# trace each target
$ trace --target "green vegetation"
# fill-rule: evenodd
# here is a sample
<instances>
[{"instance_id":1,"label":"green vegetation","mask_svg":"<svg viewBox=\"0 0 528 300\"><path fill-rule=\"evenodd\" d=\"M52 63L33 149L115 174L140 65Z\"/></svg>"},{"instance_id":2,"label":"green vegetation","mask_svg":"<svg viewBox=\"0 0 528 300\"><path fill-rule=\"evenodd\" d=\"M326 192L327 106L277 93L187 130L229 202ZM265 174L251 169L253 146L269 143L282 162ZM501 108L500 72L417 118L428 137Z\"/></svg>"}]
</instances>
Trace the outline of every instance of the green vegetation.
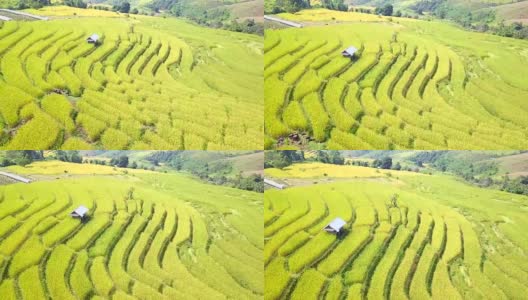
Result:
<instances>
[{"instance_id":1,"label":"green vegetation","mask_svg":"<svg viewBox=\"0 0 528 300\"><path fill-rule=\"evenodd\" d=\"M282 169L291 165L294 163L307 161L327 163L329 164L342 165L345 163L345 160L339 151L315 151L306 157L304 151L299 151L288 150L284 151L269 151L265 152L265 159L264 168L275 168Z\"/></svg>"},{"instance_id":2,"label":"green vegetation","mask_svg":"<svg viewBox=\"0 0 528 300\"><path fill-rule=\"evenodd\" d=\"M365 173L366 168L358 166L344 166L304 162L287 167L289 177L280 177L291 185L284 190L266 189L264 202L265 240L264 252L266 288L264 299L300 298L305 299L468 299L482 298L521 299L528 289L526 255L528 244L524 229L528 224L524 213L528 197L472 186L450 175L439 173L433 175L419 174L412 176L403 171L391 170L391 176L382 172ZM323 227L338 216L347 222L341 235L326 233ZM404 152L384 153L373 151L372 156L390 156L404 165L417 153ZM266 176L278 175L277 169L266 169ZM356 153L366 157L370 153Z\"/></svg>"},{"instance_id":3,"label":"green vegetation","mask_svg":"<svg viewBox=\"0 0 528 300\"><path fill-rule=\"evenodd\" d=\"M420 0L410 7L419 15L428 14L440 19L444 19L452 21L462 26L467 29L482 32L489 32L497 35L522 39L528 39L528 27L524 26L522 20L517 20L513 18L508 21L508 15L497 15L497 11L500 11L501 7L494 7L498 5L492 1L485 1L480 5L470 4L462 2L438 0ZM498 4L505 4L510 2L504 2ZM523 6L516 6L521 9Z\"/></svg>"},{"instance_id":4,"label":"green vegetation","mask_svg":"<svg viewBox=\"0 0 528 300\"><path fill-rule=\"evenodd\" d=\"M273 14L283 12L294 13L303 9L310 8L324 8L332 10L347 11L347 6L343 0L325 0L319 1L297 0L266 0L264 6L264 12L268 14Z\"/></svg>"},{"instance_id":5,"label":"green vegetation","mask_svg":"<svg viewBox=\"0 0 528 300\"><path fill-rule=\"evenodd\" d=\"M0 292L3 300L21 296L28 299L85 299L89 298L148 299L261 299L264 292L262 254L262 226L256 221L262 217L262 194L203 183L185 175L134 170L127 173L115 172L113 167L51 161L35 162L24 167L12 166L7 171L24 171L37 180L28 184L18 183L0 186ZM70 212L82 204L90 209L88 218L81 220L70 217ZM64 170L68 170L68 176L63 176Z\"/></svg>"},{"instance_id":6,"label":"green vegetation","mask_svg":"<svg viewBox=\"0 0 528 300\"><path fill-rule=\"evenodd\" d=\"M70 16L74 13L89 11L87 17L28 22L9 21L0 24L0 149L13 150L73 149L78 150L101 149L195 149L261 149L263 137L263 98L261 65L262 53L262 40L256 36L200 27L175 18L115 15L105 11L85 10L74 8L47 7L31 12L57 16ZM94 45L85 40L95 32L101 39Z\"/></svg>"},{"instance_id":7,"label":"green vegetation","mask_svg":"<svg viewBox=\"0 0 528 300\"><path fill-rule=\"evenodd\" d=\"M264 159L264 152L258 151L148 151L125 153L121 151L99 151L94 153L88 152L82 152L87 155L83 158L85 163L116 166L122 168L152 170L156 170L166 172L187 172L206 182L214 184L228 186L245 190L263 192L262 166Z\"/></svg>"},{"instance_id":8,"label":"green vegetation","mask_svg":"<svg viewBox=\"0 0 528 300\"><path fill-rule=\"evenodd\" d=\"M330 26L313 26L266 31L265 44L265 120L266 148L291 149L429 149L523 149L527 147L528 120L525 116L527 112L528 85L524 79L528 75L522 67L528 63L525 53L528 42L466 31L444 22L433 21L429 22L404 18L376 16L358 13L311 9L292 14L278 14L283 18L298 22ZM358 50L353 59L343 57L341 52L349 46L355 46Z\"/></svg>"}]
</instances>

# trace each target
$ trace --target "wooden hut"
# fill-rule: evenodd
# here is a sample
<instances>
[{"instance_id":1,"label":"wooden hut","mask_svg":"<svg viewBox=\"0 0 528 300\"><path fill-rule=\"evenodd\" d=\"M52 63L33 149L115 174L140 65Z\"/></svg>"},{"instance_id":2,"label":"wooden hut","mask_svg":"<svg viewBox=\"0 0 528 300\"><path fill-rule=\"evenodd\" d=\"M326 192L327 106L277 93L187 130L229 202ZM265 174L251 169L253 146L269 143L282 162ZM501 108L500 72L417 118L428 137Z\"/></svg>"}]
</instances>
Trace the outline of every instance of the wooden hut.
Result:
<instances>
[{"instance_id":1,"label":"wooden hut","mask_svg":"<svg viewBox=\"0 0 528 300\"><path fill-rule=\"evenodd\" d=\"M86 218L88 215L89 210L87 207L83 206L79 206L79 207L74 210L74 211L70 213L70 216L74 218L78 218L82 220Z\"/></svg>"},{"instance_id":2,"label":"wooden hut","mask_svg":"<svg viewBox=\"0 0 528 300\"><path fill-rule=\"evenodd\" d=\"M98 34L93 34L87 38L87 42L91 44L98 44L99 40L99 38L100 38Z\"/></svg>"},{"instance_id":3,"label":"wooden hut","mask_svg":"<svg viewBox=\"0 0 528 300\"><path fill-rule=\"evenodd\" d=\"M358 49L352 46L351 46L346 49L342 51L342 56L344 57L353 58L355 54L358 50Z\"/></svg>"},{"instance_id":4,"label":"wooden hut","mask_svg":"<svg viewBox=\"0 0 528 300\"><path fill-rule=\"evenodd\" d=\"M343 219L339 218L336 218L330 222L327 226L325 226L324 230L327 232L335 234L339 234L343 229L343 228L346 224L346 223Z\"/></svg>"},{"instance_id":5,"label":"wooden hut","mask_svg":"<svg viewBox=\"0 0 528 300\"><path fill-rule=\"evenodd\" d=\"M286 186L287 185L281 184L272 180L264 178L264 183L278 189L284 189Z\"/></svg>"}]
</instances>

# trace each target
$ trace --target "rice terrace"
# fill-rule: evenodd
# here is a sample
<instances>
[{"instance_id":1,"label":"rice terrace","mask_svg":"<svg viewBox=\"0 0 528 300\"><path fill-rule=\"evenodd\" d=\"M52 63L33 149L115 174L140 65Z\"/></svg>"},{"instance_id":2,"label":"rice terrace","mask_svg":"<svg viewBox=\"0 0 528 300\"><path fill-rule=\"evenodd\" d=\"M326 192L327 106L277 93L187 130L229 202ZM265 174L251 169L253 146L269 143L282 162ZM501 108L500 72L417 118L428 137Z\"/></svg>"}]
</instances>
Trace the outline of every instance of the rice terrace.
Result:
<instances>
[{"instance_id":1,"label":"rice terrace","mask_svg":"<svg viewBox=\"0 0 528 300\"><path fill-rule=\"evenodd\" d=\"M262 217L262 194L228 187L206 184L187 174L115 167L104 165L70 163L48 159L34 162L24 167L14 166L0 169L2 172L15 173L32 181L27 183L9 181L0 173L0 295L3 300L22 299L261 299L263 294L262 222L254 222Z\"/></svg>"},{"instance_id":2,"label":"rice terrace","mask_svg":"<svg viewBox=\"0 0 528 300\"><path fill-rule=\"evenodd\" d=\"M30 11L35 14L48 15L50 20L19 21L15 20L0 22L0 149L14 150L31 149L193 149L261 149L263 136L262 38L254 35L202 27L178 18L120 14L104 11L55 6Z\"/></svg>"},{"instance_id":3,"label":"rice terrace","mask_svg":"<svg viewBox=\"0 0 528 300\"><path fill-rule=\"evenodd\" d=\"M525 299L528 292L528 240L524 231L527 225L528 193L521 195L471 185L451 175L439 173L426 168L415 171L391 170L379 172L370 167L303 162L290 165L281 170L273 168L265 169L265 176L288 185L285 189L268 188L265 193L264 208L265 223L264 236L265 277L266 285L265 299ZM346 223L336 235L329 228L338 217Z\"/></svg>"},{"instance_id":4,"label":"rice terrace","mask_svg":"<svg viewBox=\"0 0 528 300\"><path fill-rule=\"evenodd\" d=\"M357 149L522 149L528 148L528 70L527 41L465 31L445 22L430 21L319 9L308 9L293 14L281 13L277 17L302 24L303 28L267 29L265 33L265 94L266 108L265 117L266 149L281 148L285 150L302 148ZM351 56L344 52L348 47L356 51Z\"/></svg>"}]
</instances>

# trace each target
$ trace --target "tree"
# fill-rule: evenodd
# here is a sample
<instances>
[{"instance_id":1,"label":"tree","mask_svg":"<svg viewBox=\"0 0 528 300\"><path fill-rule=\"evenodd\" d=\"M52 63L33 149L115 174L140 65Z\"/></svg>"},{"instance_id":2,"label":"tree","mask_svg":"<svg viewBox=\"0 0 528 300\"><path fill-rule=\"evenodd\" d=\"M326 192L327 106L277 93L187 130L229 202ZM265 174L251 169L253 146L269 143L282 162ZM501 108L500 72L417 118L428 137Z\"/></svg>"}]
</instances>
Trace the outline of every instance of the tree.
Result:
<instances>
[{"instance_id":1,"label":"tree","mask_svg":"<svg viewBox=\"0 0 528 300\"><path fill-rule=\"evenodd\" d=\"M130 9L130 3L125 1L126 2L123 2L121 6L119 11L122 13L129 13Z\"/></svg>"},{"instance_id":2,"label":"tree","mask_svg":"<svg viewBox=\"0 0 528 300\"><path fill-rule=\"evenodd\" d=\"M114 11L118 11L122 13L129 13L130 9L130 3L128 1L124 1L124 2L119 3L113 6L113 9Z\"/></svg>"},{"instance_id":3,"label":"tree","mask_svg":"<svg viewBox=\"0 0 528 300\"><path fill-rule=\"evenodd\" d=\"M66 5L71 7L86 8L87 6L87 4L81 0L65 0L64 3Z\"/></svg>"},{"instance_id":4,"label":"tree","mask_svg":"<svg viewBox=\"0 0 528 300\"><path fill-rule=\"evenodd\" d=\"M339 151L331 151L329 157L330 163L338 165L343 165L345 160L341 155Z\"/></svg>"},{"instance_id":5,"label":"tree","mask_svg":"<svg viewBox=\"0 0 528 300\"><path fill-rule=\"evenodd\" d=\"M390 4L385 4L384 6L380 7L376 7L375 12L376 14L381 15L379 14L386 16L392 16L393 12L393 6Z\"/></svg>"},{"instance_id":6,"label":"tree","mask_svg":"<svg viewBox=\"0 0 528 300\"><path fill-rule=\"evenodd\" d=\"M268 151L270 152L265 152L265 168L277 168L282 169L292 164L293 160L293 158L295 158L298 156L293 152L297 152L295 151Z\"/></svg>"},{"instance_id":7,"label":"tree","mask_svg":"<svg viewBox=\"0 0 528 300\"><path fill-rule=\"evenodd\" d=\"M391 4L387 4L383 6L382 10L382 14L385 16L392 16L393 12L393 6Z\"/></svg>"},{"instance_id":8,"label":"tree","mask_svg":"<svg viewBox=\"0 0 528 300\"><path fill-rule=\"evenodd\" d=\"M133 162L132 163L130 167L133 169L137 169L137 167L138 167L136 162L135 161Z\"/></svg>"},{"instance_id":9,"label":"tree","mask_svg":"<svg viewBox=\"0 0 528 300\"><path fill-rule=\"evenodd\" d=\"M380 167L383 169L391 169L392 165L392 158L388 157L386 157L382 159L380 163Z\"/></svg>"},{"instance_id":10,"label":"tree","mask_svg":"<svg viewBox=\"0 0 528 300\"><path fill-rule=\"evenodd\" d=\"M329 155L327 151L318 150L316 153L316 157L315 160L319 162L326 163L330 163Z\"/></svg>"},{"instance_id":11,"label":"tree","mask_svg":"<svg viewBox=\"0 0 528 300\"><path fill-rule=\"evenodd\" d=\"M82 163L82 158L79 153L78 151L73 151L73 153L71 153L70 160L73 163Z\"/></svg>"},{"instance_id":12,"label":"tree","mask_svg":"<svg viewBox=\"0 0 528 300\"><path fill-rule=\"evenodd\" d=\"M276 0L276 6L280 9L278 10L283 10L289 13L295 13L308 6L307 3L302 0Z\"/></svg>"},{"instance_id":13,"label":"tree","mask_svg":"<svg viewBox=\"0 0 528 300\"><path fill-rule=\"evenodd\" d=\"M347 9L347 5L345 5L343 0L322 0L321 3L323 8L326 8L332 10L346 11Z\"/></svg>"},{"instance_id":14,"label":"tree","mask_svg":"<svg viewBox=\"0 0 528 300\"><path fill-rule=\"evenodd\" d=\"M394 165L393 169L396 170L401 170L401 166L399 162L398 162Z\"/></svg>"},{"instance_id":15,"label":"tree","mask_svg":"<svg viewBox=\"0 0 528 300\"><path fill-rule=\"evenodd\" d=\"M120 156L117 162L117 166L121 168L126 168L128 165L129 160L127 156Z\"/></svg>"}]
</instances>

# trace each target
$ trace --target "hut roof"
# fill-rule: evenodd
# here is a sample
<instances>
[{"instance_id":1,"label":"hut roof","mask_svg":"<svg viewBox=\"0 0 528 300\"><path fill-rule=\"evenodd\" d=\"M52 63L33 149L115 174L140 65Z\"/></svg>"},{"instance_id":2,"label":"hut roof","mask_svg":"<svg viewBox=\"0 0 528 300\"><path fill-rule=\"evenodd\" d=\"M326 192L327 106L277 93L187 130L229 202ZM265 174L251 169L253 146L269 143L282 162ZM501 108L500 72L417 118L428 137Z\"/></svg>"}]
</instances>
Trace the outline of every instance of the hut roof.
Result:
<instances>
[{"instance_id":1,"label":"hut roof","mask_svg":"<svg viewBox=\"0 0 528 300\"><path fill-rule=\"evenodd\" d=\"M325 230L331 232L338 232L343 228L346 223L343 219L339 218L336 218L330 222L324 229Z\"/></svg>"},{"instance_id":2,"label":"hut roof","mask_svg":"<svg viewBox=\"0 0 528 300\"><path fill-rule=\"evenodd\" d=\"M93 34L87 38L87 41L91 41L95 42L99 40L99 35L97 34Z\"/></svg>"},{"instance_id":3,"label":"hut roof","mask_svg":"<svg viewBox=\"0 0 528 300\"><path fill-rule=\"evenodd\" d=\"M358 49L352 46L348 47L347 49L343 50L342 54L345 56L353 56L358 50Z\"/></svg>"},{"instance_id":4,"label":"hut roof","mask_svg":"<svg viewBox=\"0 0 528 300\"><path fill-rule=\"evenodd\" d=\"M272 180L264 178L264 183L272 186L279 189L284 189L285 187L285 185L283 184L281 184Z\"/></svg>"},{"instance_id":5,"label":"hut roof","mask_svg":"<svg viewBox=\"0 0 528 300\"><path fill-rule=\"evenodd\" d=\"M80 206L74 210L70 215L73 216L83 217L88 213L89 209L87 207L83 206Z\"/></svg>"}]
</instances>

